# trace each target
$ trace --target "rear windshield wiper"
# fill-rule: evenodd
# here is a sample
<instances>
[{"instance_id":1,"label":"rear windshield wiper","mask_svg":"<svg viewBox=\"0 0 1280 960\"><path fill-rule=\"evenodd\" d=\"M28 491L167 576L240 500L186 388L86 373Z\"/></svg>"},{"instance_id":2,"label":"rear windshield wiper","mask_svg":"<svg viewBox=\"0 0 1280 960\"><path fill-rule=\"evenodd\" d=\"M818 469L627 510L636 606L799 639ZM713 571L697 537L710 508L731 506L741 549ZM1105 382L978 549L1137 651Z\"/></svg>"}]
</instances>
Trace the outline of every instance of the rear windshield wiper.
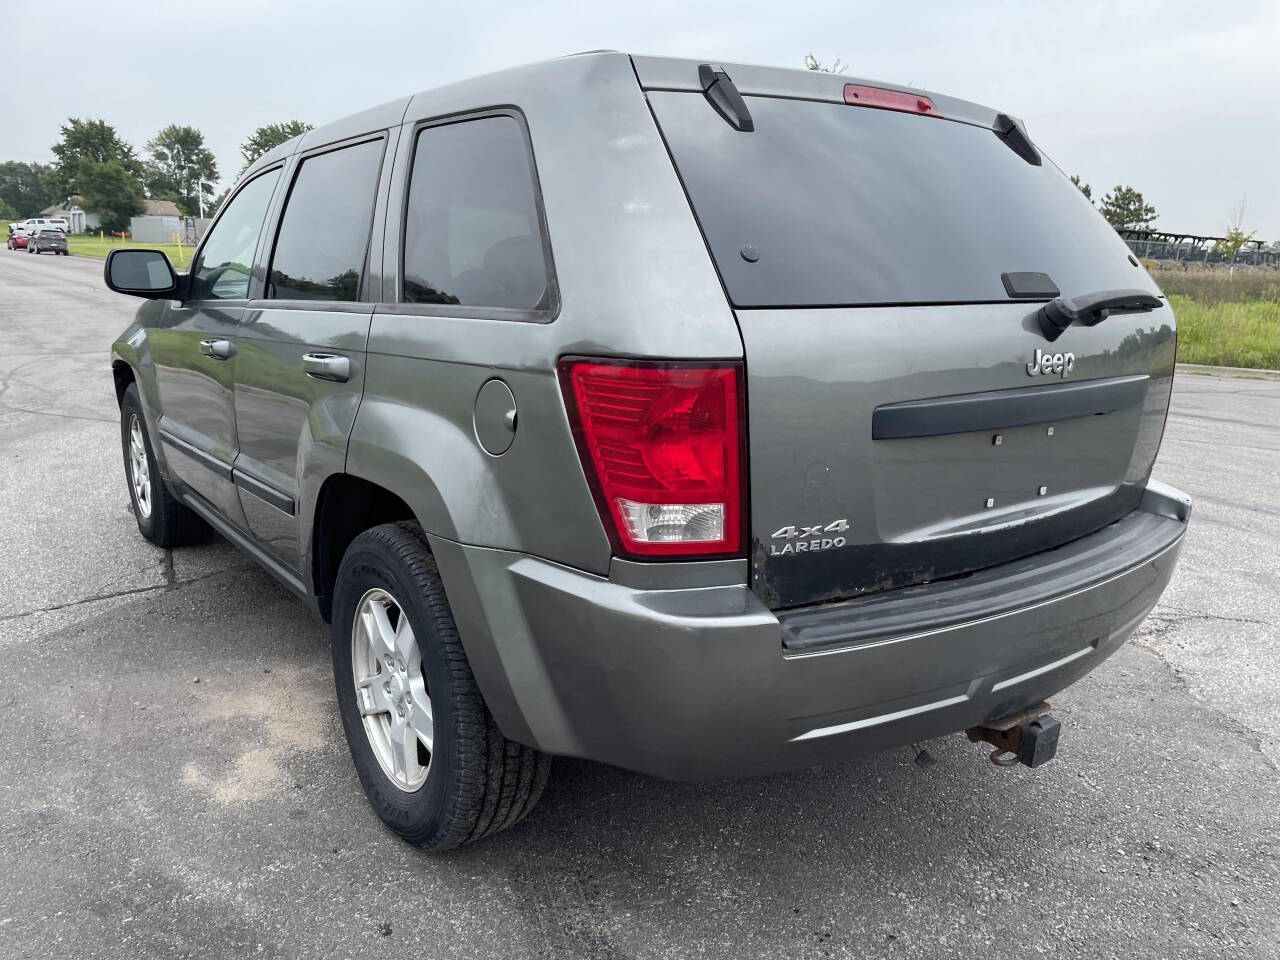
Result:
<instances>
[{"instance_id":1,"label":"rear windshield wiper","mask_svg":"<svg viewBox=\"0 0 1280 960\"><path fill-rule=\"evenodd\" d=\"M1069 298L1060 297L1044 305L1037 314L1042 333L1049 342L1055 341L1074 321L1090 327L1095 325L1114 313L1148 312L1161 306L1163 301L1144 290L1127 289L1100 291Z\"/></svg>"}]
</instances>

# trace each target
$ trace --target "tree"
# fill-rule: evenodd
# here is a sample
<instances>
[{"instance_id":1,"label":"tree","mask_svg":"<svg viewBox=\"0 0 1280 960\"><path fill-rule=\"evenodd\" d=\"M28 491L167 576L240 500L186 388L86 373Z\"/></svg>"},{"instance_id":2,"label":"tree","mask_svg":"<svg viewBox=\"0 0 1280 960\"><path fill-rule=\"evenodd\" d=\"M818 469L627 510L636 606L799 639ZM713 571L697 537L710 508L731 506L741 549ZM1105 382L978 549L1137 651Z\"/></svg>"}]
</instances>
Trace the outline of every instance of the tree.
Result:
<instances>
[{"instance_id":1,"label":"tree","mask_svg":"<svg viewBox=\"0 0 1280 960\"><path fill-rule=\"evenodd\" d=\"M818 72L824 72L836 74L843 73L847 67L838 58L832 62L830 66L823 66L811 52L805 55L803 62L807 70Z\"/></svg>"},{"instance_id":2,"label":"tree","mask_svg":"<svg viewBox=\"0 0 1280 960\"><path fill-rule=\"evenodd\" d=\"M1079 175L1071 175L1070 180L1092 204L1092 195L1091 186L1086 183L1082 183Z\"/></svg>"},{"instance_id":3,"label":"tree","mask_svg":"<svg viewBox=\"0 0 1280 960\"><path fill-rule=\"evenodd\" d=\"M0 221L16 221L22 218L17 209L13 207L2 197L0 197Z\"/></svg>"},{"instance_id":4,"label":"tree","mask_svg":"<svg viewBox=\"0 0 1280 960\"><path fill-rule=\"evenodd\" d=\"M146 164L146 187L152 197L166 197L172 199L185 215L192 216L199 212L202 199L206 205L213 197L218 174L216 161L211 151L206 147L202 133L191 126L168 125L146 144L150 157Z\"/></svg>"},{"instance_id":5,"label":"tree","mask_svg":"<svg viewBox=\"0 0 1280 960\"><path fill-rule=\"evenodd\" d=\"M1148 229L1157 217L1156 209L1151 205L1146 203L1142 194L1130 186L1117 185L1114 189L1103 197L1099 209L1107 221L1117 230L1130 229Z\"/></svg>"},{"instance_id":6,"label":"tree","mask_svg":"<svg viewBox=\"0 0 1280 960\"><path fill-rule=\"evenodd\" d=\"M114 161L129 175L141 181L143 173L143 167L132 146L120 138L113 127L102 120L71 118L61 128L62 139L51 148L55 158L54 171L51 184L60 201L73 193L84 193L77 179L82 157L100 164Z\"/></svg>"},{"instance_id":7,"label":"tree","mask_svg":"<svg viewBox=\"0 0 1280 960\"><path fill-rule=\"evenodd\" d=\"M241 147L244 160L244 170L261 156L273 148L295 137L313 129L311 124L295 120L285 122L270 124L259 127L254 133Z\"/></svg>"},{"instance_id":8,"label":"tree","mask_svg":"<svg viewBox=\"0 0 1280 960\"><path fill-rule=\"evenodd\" d=\"M57 196L51 185L52 168L44 164L9 161L0 164L0 201L15 212L15 216L25 217L38 215L41 210L65 198Z\"/></svg>"},{"instance_id":9,"label":"tree","mask_svg":"<svg viewBox=\"0 0 1280 960\"><path fill-rule=\"evenodd\" d=\"M141 214L145 209L145 198L140 181L117 158L100 162L88 156L81 157L75 177L85 208L98 214L104 229L115 231L128 228L131 217Z\"/></svg>"},{"instance_id":10,"label":"tree","mask_svg":"<svg viewBox=\"0 0 1280 960\"><path fill-rule=\"evenodd\" d=\"M1244 226L1247 210L1247 200L1243 197L1229 212L1225 236L1214 243L1214 250L1228 258L1234 263L1241 248L1254 240L1256 230L1245 231Z\"/></svg>"},{"instance_id":11,"label":"tree","mask_svg":"<svg viewBox=\"0 0 1280 960\"><path fill-rule=\"evenodd\" d=\"M215 215L227 198L230 192L230 188L224 188L213 200L206 204L205 211L206 217L211 218Z\"/></svg>"}]
</instances>

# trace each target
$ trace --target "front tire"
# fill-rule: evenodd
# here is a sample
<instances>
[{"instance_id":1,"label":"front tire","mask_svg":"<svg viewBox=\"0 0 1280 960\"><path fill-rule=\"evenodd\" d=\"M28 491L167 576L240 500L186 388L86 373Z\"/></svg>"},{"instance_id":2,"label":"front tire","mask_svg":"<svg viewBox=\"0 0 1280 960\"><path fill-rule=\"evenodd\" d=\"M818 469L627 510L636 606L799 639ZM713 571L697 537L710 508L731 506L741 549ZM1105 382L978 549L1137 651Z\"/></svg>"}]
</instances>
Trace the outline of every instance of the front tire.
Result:
<instances>
[{"instance_id":1,"label":"front tire","mask_svg":"<svg viewBox=\"0 0 1280 960\"><path fill-rule=\"evenodd\" d=\"M357 536L346 552L335 583L332 627L334 672L340 713L357 774L374 811L390 828L412 844L434 852L451 849L512 827L532 810L542 793L550 768L550 756L506 739L497 727L480 694L461 643L435 563L422 530L416 523L394 523L373 528Z\"/></svg>"},{"instance_id":2,"label":"front tire","mask_svg":"<svg viewBox=\"0 0 1280 960\"><path fill-rule=\"evenodd\" d=\"M200 542L208 538L212 530L204 520L179 501L170 493L158 471L136 384L132 383L125 390L120 406L122 443L126 476L131 502L139 530L143 537L157 546L170 547Z\"/></svg>"}]
</instances>

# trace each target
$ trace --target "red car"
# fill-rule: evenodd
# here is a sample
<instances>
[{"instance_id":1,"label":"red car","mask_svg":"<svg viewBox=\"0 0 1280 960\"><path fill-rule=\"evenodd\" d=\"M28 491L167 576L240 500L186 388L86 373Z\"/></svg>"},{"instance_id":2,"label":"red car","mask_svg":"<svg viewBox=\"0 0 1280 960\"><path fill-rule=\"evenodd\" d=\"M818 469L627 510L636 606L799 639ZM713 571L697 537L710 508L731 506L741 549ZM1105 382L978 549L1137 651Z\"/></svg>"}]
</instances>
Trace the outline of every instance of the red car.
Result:
<instances>
[{"instance_id":1,"label":"red car","mask_svg":"<svg viewBox=\"0 0 1280 960\"><path fill-rule=\"evenodd\" d=\"M7 246L9 250L26 249L28 241L28 238L24 232L19 232L20 228L15 224L9 224L8 229L9 233L7 242Z\"/></svg>"}]
</instances>

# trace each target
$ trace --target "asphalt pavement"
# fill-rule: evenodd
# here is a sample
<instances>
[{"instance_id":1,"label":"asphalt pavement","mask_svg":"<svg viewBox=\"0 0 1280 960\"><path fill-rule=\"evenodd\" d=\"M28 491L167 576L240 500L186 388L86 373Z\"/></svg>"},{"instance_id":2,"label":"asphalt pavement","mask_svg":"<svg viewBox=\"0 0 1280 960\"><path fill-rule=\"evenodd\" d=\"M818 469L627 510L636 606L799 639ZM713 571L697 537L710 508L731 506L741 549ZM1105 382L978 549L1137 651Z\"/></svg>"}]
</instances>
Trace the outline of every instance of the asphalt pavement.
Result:
<instances>
[{"instance_id":1,"label":"asphalt pavement","mask_svg":"<svg viewBox=\"0 0 1280 960\"><path fill-rule=\"evenodd\" d=\"M960 735L926 744L937 763L924 768L907 749L823 769L726 784L680 786L581 761L557 760L541 805L517 829L451 855L432 857L403 844L381 826L362 799L335 710L326 626L226 542L165 552L141 540L129 510L107 348L137 304L103 288L100 261L0 251L0 958L645 957L1152 957L1277 957L1280 945L1280 382L1180 375L1156 476L1191 493L1197 503L1179 569L1159 608L1125 648L1053 704L1065 727L1057 760L1035 771L997 768Z\"/></svg>"}]
</instances>

